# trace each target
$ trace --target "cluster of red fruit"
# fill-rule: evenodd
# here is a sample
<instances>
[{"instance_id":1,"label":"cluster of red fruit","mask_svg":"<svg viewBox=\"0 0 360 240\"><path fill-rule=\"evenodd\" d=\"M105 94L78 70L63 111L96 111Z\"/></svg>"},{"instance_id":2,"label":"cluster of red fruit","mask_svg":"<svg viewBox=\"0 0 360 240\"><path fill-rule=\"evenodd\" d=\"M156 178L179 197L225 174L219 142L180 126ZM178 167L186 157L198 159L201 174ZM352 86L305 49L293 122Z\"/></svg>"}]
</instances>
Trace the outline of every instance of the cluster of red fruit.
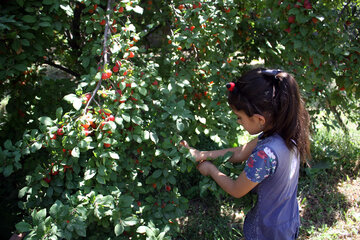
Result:
<instances>
[{"instance_id":1,"label":"cluster of red fruit","mask_svg":"<svg viewBox=\"0 0 360 240\"><path fill-rule=\"evenodd\" d=\"M297 0L297 2L302 4L304 8L305 9L310 10L308 9L312 9L312 6L309 0L304 0L303 4L302 1L303 0ZM295 23L296 17L294 15L290 15L288 18L288 23L292 24ZM318 21L318 19L314 17L313 16L312 21L315 25ZM291 28L289 27L283 30L287 32L289 33L291 32ZM300 4L299 6L297 3L293 6L296 8L300 8ZM281 5L282 1L280 1L279 0L278 5ZM289 4L287 8L289 10L291 8Z\"/></svg>"},{"instance_id":2,"label":"cluster of red fruit","mask_svg":"<svg viewBox=\"0 0 360 240\"><path fill-rule=\"evenodd\" d=\"M46 176L42 179L49 184L52 180L53 176L55 176L59 174L59 170L54 171L53 167L54 165L54 163L50 164L52 165L50 172L47 174L50 176ZM73 171L73 168L71 166L67 165L63 165L63 169L65 174L67 170L68 169ZM64 149L63 149L63 150L67 151ZM70 149L69 151L71 151Z\"/></svg>"},{"instance_id":3,"label":"cluster of red fruit","mask_svg":"<svg viewBox=\"0 0 360 240\"><path fill-rule=\"evenodd\" d=\"M56 140L57 138L57 136L61 136L64 135L63 127L59 127L61 128L58 128L57 132L51 136L53 137L49 138L52 140Z\"/></svg>"},{"instance_id":4,"label":"cluster of red fruit","mask_svg":"<svg viewBox=\"0 0 360 240\"><path fill-rule=\"evenodd\" d=\"M303 7L306 9L312 9L312 6L309 0L304 0ZM297 8L299 8L301 7L297 4L295 4L296 9ZM297 0L297 2L302 3L302 0Z\"/></svg>"}]
</instances>

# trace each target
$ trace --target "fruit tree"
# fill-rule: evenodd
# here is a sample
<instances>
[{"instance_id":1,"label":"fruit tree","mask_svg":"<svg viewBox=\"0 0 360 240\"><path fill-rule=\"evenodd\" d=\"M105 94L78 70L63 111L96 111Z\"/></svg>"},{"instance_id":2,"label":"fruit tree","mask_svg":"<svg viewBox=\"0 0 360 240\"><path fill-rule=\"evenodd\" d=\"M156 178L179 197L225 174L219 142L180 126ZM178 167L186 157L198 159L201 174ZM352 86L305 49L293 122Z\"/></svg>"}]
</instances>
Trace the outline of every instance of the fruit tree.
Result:
<instances>
[{"instance_id":1,"label":"fruit tree","mask_svg":"<svg viewBox=\"0 0 360 240\"><path fill-rule=\"evenodd\" d=\"M8 1L0 10L0 90L3 96L10 95L6 122L2 127L1 137L4 142L0 149L0 172L6 177L22 172L23 182L19 191L19 206L24 218L15 225L18 232L28 232L28 239L75 239L85 237L89 239L107 238L112 239L169 239L175 235L178 227L176 219L183 216L190 196L186 194L184 186L200 184L191 180L190 176L196 173L194 163L187 151L178 145L184 139L195 145L204 137L218 146L234 146L238 144L236 134L228 134L236 130L241 133L227 105L225 83L233 80L256 62L267 67L284 69L294 74L300 85L314 122L322 120L317 114L321 111L335 115L337 124L347 131L343 117L359 122L359 82L359 1L289 0L282 1L184 0L74 0L70 0ZM54 80L45 73L44 66L52 66L68 74L66 81ZM201 184L212 190L219 188L202 179ZM223 165L225 170L237 175L238 169ZM53 89L52 95L40 89Z\"/></svg>"}]
</instances>

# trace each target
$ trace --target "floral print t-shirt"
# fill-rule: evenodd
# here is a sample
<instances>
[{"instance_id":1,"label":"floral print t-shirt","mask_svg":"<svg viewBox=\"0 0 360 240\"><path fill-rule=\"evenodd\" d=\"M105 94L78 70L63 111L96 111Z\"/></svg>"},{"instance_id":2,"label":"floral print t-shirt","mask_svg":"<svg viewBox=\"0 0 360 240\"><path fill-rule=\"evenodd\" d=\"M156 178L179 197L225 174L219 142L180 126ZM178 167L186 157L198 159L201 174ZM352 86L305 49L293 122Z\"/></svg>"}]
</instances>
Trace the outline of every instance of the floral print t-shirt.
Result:
<instances>
[{"instance_id":1,"label":"floral print t-shirt","mask_svg":"<svg viewBox=\"0 0 360 240\"><path fill-rule=\"evenodd\" d=\"M274 173L276 169L277 163L277 158L274 152L269 146L263 145L254 152L251 154L246 163L245 170L244 168L247 178L253 182L257 182L258 183Z\"/></svg>"}]
</instances>

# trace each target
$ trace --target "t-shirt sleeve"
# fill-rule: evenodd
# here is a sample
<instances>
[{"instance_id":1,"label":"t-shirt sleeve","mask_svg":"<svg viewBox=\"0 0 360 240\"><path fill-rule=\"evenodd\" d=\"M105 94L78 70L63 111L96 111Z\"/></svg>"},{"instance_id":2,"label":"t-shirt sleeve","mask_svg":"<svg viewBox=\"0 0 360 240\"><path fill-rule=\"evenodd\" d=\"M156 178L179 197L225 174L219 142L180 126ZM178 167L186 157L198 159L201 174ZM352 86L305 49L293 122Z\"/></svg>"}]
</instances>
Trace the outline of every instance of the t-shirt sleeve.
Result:
<instances>
[{"instance_id":1,"label":"t-shirt sleeve","mask_svg":"<svg viewBox=\"0 0 360 240\"><path fill-rule=\"evenodd\" d=\"M246 163L244 171L245 171L247 178L253 182L257 182L258 183L262 181L274 173L276 169L277 165L278 159L275 153L270 147L266 146L262 146L260 147L255 149L255 150L250 156L247 160Z\"/></svg>"}]
</instances>

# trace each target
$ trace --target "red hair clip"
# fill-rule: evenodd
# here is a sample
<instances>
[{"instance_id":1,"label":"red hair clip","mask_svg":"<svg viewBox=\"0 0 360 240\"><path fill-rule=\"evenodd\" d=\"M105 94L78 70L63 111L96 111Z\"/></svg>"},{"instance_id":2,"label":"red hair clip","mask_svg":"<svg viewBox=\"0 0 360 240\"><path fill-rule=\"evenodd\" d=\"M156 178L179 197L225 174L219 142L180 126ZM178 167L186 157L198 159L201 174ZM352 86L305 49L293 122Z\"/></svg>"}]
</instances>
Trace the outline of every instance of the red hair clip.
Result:
<instances>
[{"instance_id":1,"label":"red hair clip","mask_svg":"<svg viewBox=\"0 0 360 240\"><path fill-rule=\"evenodd\" d=\"M235 87L235 83L233 82L229 82L231 83L227 83L226 86L231 93L233 91Z\"/></svg>"}]
</instances>

